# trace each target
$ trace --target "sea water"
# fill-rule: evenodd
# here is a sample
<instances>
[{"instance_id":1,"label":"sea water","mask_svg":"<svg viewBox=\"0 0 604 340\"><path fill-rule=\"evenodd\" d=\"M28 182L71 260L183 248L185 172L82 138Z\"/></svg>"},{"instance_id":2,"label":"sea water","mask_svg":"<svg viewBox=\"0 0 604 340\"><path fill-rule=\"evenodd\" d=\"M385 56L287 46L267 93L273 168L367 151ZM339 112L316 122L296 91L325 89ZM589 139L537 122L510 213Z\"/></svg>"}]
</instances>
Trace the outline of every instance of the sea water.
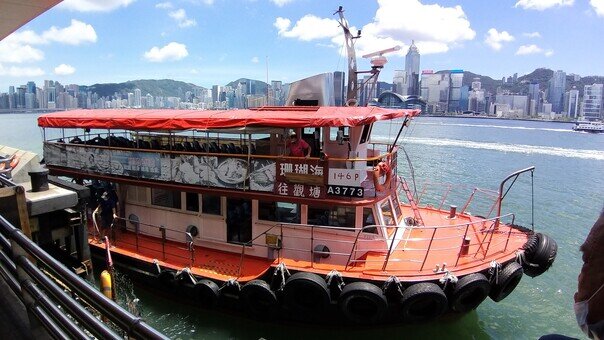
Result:
<instances>
[{"instance_id":1,"label":"sea water","mask_svg":"<svg viewBox=\"0 0 604 340\"><path fill-rule=\"evenodd\" d=\"M446 200L446 204L462 205L474 187L497 190L501 180L514 171L535 165L536 169L531 180L530 172L521 176L504 201L504 210L514 210L517 223L530 227L533 220L535 230L550 235L558 242L558 255L552 269L535 279L525 276L511 295L499 303L487 299L476 310L461 317L449 317L430 324L348 328L261 322L242 317L174 303L168 295L160 295L135 286L132 293L139 300L138 311L148 323L172 338L223 339L296 339L375 338L535 339L544 334L557 333L578 337L582 334L576 324L572 306L578 276L582 263L579 248L604 205L604 135L574 132L570 123L463 118L418 117L402 132L399 143L411 160L410 166L403 152L399 152L397 172L406 178L419 193L425 183L454 183L461 184ZM0 144L42 153L42 134L36 123L37 114L5 114L0 116ZM400 122L387 122L374 125L372 140L378 142L392 142L400 127ZM439 193L437 189L432 197L438 202ZM535 198L531 201L531 190Z\"/></svg>"}]
</instances>

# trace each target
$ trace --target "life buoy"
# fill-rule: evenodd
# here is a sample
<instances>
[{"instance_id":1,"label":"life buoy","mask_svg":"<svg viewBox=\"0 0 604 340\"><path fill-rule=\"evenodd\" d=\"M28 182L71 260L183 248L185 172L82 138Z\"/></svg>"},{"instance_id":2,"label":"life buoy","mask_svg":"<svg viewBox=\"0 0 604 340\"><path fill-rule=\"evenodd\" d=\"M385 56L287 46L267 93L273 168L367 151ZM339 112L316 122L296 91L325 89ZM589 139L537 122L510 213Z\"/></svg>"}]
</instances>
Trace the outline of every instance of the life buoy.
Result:
<instances>
[{"instance_id":1,"label":"life buoy","mask_svg":"<svg viewBox=\"0 0 604 340\"><path fill-rule=\"evenodd\" d=\"M240 294L240 300L243 302L244 306L251 315L261 318L267 318L273 315L278 305L278 301L276 295L270 288L269 284L262 280L256 279L245 284L242 288Z\"/></svg>"},{"instance_id":2,"label":"life buoy","mask_svg":"<svg viewBox=\"0 0 604 340\"><path fill-rule=\"evenodd\" d=\"M557 243L550 237L541 233L531 234L524 248L525 248L524 256L526 261L523 264L524 273L532 278L542 274L550 268L554 261L557 254Z\"/></svg>"},{"instance_id":3,"label":"life buoy","mask_svg":"<svg viewBox=\"0 0 604 340\"><path fill-rule=\"evenodd\" d=\"M196 301L202 306L210 308L216 306L219 296L220 291L218 285L212 281L207 279L201 279L194 284L193 290Z\"/></svg>"},{"instance_id":4,"label":"life buoy","mask_svg":"<svg viewBox=\"0 0 604 340\"><path fill-rule=\"evenodd\" d=\"M349 107L357 106L358 102L356 99L352 98L350 99L348 99L345 104L348 108Z\"/></svg>"},{"instance_id":5,"label":"life buoy","mask_svg":"<svg viewBox=\"0 0 604 340\"><path fill-rule=\"evenodd\" d=\"M322 314L331 301L330 291L324 279L313 273L303 272L299 272L294 274L287 279L283 289L285 306L292 312L294 317L303 318L310 318Z\"/></svg>"},{"instance_id":6,"label":"life buoy","mask_svg":"<svg viewBox=\"0 0 604 340\"><path fill-rule=\"evenodd\" d=\"M498 302L505 298L513 291L520 281L522 277L523 273L523 269L521 265L516 262L510 262L504 267L498 275L497 281L492 286L489 295L493 301Z\"/></svg>"},{"instance_id":7,"label":"life buoy","mask_svg":"<svg viewBox=\"0 0 604 340\"><path fill-rule=\"evenodd\" d=\"M159 273L157 277L162 286L169 288L174 288L176 284L176 274L174 271L168 270L164 270Z\"/></svg>"},{"instance_id":8,"label":"life buoy","mask_svg":"<svg viewBox=\"0 0 604 340\"><path fill-rule=\"evenodd\" d=\"M415 323L432 320L443 314L448 309L448 301L446 295L438 285L428 282L422 282L415 284L404 290L401 299L401 313L404 322Z\"/></svg>"},{"instance_id":9,"label":"life buoy","mask_svg":"<svg viewBox=\"0 0 604 340\"><path fill-rule=\"evenodd\" d=\"M373 169L373 180L376 191L380 192L384 191L386 185L390 183L392 173L390 165L384 161L380 161ZM383 185L380 182L380 178L384 175L387 175Z\"/></svg>"},{"instance_id":10,"label":"life buoy","mask_svg":"<svg viewBox=\"0 0 604 340\"><path fill-rule=\"evenodd\" d=\"M20 159L17 155L13 156L11 160L10 165L11 168L15 168L18 164L20 160Z\"/></svg>"},{"instance_id":11,"label":"life buoy","mask_svg":"<svg viewBox=\"0 0 604 340\"><path fill-rule=\"evenodd\" d=\"M465 276L458 280L449 298L451 309L456 312L463 313L470 311L478 307L488 296L491 288L489 280L482 273L474 273Z\"/></svg>"},{"instance_id":12,"label":"life buoy","mask_svg":"<svg viewBox=\"0 0 604 340\"><path fill-rule=\"evenodd\" d=\"M380 288L368 282L353 282L345 286L341 292L338 304L341 311L347 319L355 323L362 324L373 324L381 321L388 308L388 303L386 297Z\"/></svg>"}]
</instances>

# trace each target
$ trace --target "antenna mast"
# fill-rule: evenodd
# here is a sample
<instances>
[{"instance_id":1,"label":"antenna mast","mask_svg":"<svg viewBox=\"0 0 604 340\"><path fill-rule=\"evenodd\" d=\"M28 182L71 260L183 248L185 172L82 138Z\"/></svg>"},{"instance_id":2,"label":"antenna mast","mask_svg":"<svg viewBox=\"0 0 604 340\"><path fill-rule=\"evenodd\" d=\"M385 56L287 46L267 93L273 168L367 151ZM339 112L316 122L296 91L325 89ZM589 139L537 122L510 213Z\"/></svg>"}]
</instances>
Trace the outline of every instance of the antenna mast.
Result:
<instances>
[{"instance_id":1,"label":"antenna mast","mask_svg":"<svg viewBox=\"0 0 604 340\"><path fill-rule=\"evenodd\" d=\"M348 23L344 17L344 11L342 6L339 6L338 10L334 14L339 14L339 23L344 32L345 38L345 43L347 48L348 68L347 98L346 105L352 104L356 107L358 86L357 81L357 72L356 55L354 45L354 39L358 39L361 34L361 30L357 30L357 35L353 36L348 26Z\"/></svg>"}]
</instances>

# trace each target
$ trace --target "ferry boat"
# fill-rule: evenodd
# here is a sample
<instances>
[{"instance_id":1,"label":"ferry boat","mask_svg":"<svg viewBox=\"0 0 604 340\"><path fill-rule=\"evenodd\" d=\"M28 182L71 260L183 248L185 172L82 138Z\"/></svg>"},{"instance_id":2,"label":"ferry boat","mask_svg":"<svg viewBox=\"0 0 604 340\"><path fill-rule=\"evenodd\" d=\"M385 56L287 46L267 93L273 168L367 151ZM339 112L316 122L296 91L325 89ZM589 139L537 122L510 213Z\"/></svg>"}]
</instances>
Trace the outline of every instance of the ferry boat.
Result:
<instances>
[{"instance_id":1,"label":"ferry boat","mask_svg":"<svg viewBox=\"0 0 604 340\"><path fill-rule=\"evenodd\" d=\"M573 130L578 131L590 132L595 133L599 133L604 132L604 122L592 121L577 121L575 125L574 127L573 125Z\"/></svg>"},{"instance_id":2,"label":"ferry boat","mask_svg":"<svg viewBox=\"0 0 604 340\"><path fill-rule=\"evenodd\" d=\"M315 107L293 106L221 111L171 110L79 110L41 115L37 121L44 133L44 159L51 174L111 185L96 190L98 195L107 190L119 201L118 216L112 223L110 251L116 266L158 288L188 296L194 303L207 306L234 305L257 317L283 316L312 321L333 320L366 324L428 321L447 313L464 313L474 309L487 297L499 302L511 293L524 274L534 277L546 271L553 262L558 248L552 237L515 224L515 214L502 212L505 195L511 187L508 180L533 171L533 166L508 176L497 191L473 190L463 205L443 207L445 196L439 204L423 204L425 190L416 192L401 175L398 141L382 144L371 140L373 125L394 120L400 124L399 135L419 110L394 110L375 107ZM311 157L288 157L287 138L293 130L311 146ZM493 197L484 217L471 214L468 210L482 192ZM99 241L98 229L91 228L89 243L94 256L104 256L107 246Z\"/></svg>"}]
</instances>

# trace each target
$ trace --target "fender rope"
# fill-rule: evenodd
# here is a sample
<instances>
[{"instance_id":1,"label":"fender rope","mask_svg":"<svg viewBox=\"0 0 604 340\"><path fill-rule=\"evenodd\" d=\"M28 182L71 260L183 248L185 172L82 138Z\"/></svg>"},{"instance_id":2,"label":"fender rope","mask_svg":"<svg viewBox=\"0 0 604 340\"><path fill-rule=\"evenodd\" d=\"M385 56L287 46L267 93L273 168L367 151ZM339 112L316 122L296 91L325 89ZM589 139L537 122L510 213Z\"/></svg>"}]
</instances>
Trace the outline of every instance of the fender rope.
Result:
<instances>
[{"instance_id":1,"label":"fender rope","mask_svg":"<svg viewBox=\"0 0 604 340\"><path fill-rule=\"evenodd\" d=\"M333 281L340 292L341 292L343 288L345 285L344 281L341 275L337 270L333 269L327 274L326 279L326 280L328 287L331 287Z\"/></svg>"},{"instance_id":2,"label":"fender rope","mask_svg":"<svg viewBox=\"0 0 604 340\"><path fill-rule=\"evenodd\" d=\"M442 289L445 290L449 282L455 284L458 282L458 278L452 273L448 270L446 270L444 276L438 281L442 284L444 284Z\"/></svg>"},{"instance_id":3,"label":"fender rope","mask_svg":"<svg viewBox=\"0 0 604 340\"><path fill-rule=\"evenodd\" d=\"M402 291L401 289L402 285L398 277L394 276L390 276L384 283L382 287L382 291L385 293L392 285L395 285L399 297L402 297Z\"/></svg>"},{"instance_id":4,"label":"fender rope","mask_svg":"<svg viewBox=\"0 0 604 340\"><path fill-rule=\"evenodd\" d=\"M498 280L499 272L501 269L501 264L494 260L492 262L491 260L490 267L488 272L490 276L490 277L489 281L493 282L493 277L494 279L494 283L497 284L498 284Z\"/></svg>"}]
</instances>

